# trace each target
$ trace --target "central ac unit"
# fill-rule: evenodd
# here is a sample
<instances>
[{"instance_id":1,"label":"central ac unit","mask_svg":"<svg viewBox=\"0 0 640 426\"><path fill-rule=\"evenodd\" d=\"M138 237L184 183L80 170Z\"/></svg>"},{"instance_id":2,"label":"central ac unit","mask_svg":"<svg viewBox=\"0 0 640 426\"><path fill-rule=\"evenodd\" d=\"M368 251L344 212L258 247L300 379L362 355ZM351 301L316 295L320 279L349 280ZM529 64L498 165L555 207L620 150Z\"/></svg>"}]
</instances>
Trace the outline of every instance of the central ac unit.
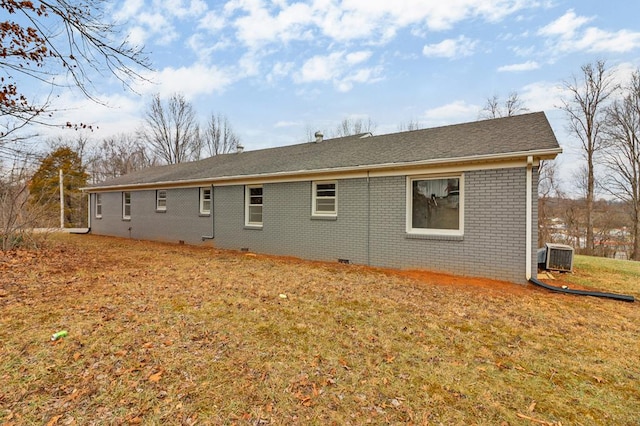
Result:
<instances>
[{"instance_id":1,"label":"central ac unit","mask_svg":"<svg viewBox=\"0 0 640 426\"><path fill-rule=\"evenodd\" d=\"M546 270L552 270L566 272L571 272L573 267L573 258L574 250L571 246L560 244L545 243L545 249L544 264Z\"/></svg>"}]
</instances>

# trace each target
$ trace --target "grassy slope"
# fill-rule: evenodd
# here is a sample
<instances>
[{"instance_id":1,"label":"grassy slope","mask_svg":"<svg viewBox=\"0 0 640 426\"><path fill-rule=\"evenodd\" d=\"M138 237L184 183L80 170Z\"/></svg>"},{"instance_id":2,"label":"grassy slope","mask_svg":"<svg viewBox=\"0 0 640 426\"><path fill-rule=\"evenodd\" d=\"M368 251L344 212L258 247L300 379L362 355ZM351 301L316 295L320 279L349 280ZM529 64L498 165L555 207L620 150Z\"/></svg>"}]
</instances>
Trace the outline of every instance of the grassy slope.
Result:
<instances>
[{"instance_id":1,"label":"grassy slope","mask_svg":"<svg viewBox=\"0 0 640 426\"><path fill-rule=\"evenodd\" d=\"M636 299L640 299L640 262L636 262L595 257L583 256L577 255L574 259L574 273L562 275L561 279L588 287L592 287L606 291L629 294L634 296Z\"/></svg>"},{"instance_id":2,"label":"grassy slope","mask_svg":"<svg viewBox=\"0 0 640 426\"><path fill-rule=\"evenodd\" d=\"M309 263L189 247L88 236L59 236L45 253L15 252L0 257L0 424L101 424L105 423L184 424L529 424L637 425L640 414L640 344L640 312L636 303L552 294L537 288L488 282L493 288L443 284L442 277L418 280L356 266ZM577 257L575 279L588 279L592 287L640 295L636 264L621 268ZM70 336L52 344L50 333L67 328ZM601 267L606 269L607 282L599 283Z\"/></svg>"}]
</instances>

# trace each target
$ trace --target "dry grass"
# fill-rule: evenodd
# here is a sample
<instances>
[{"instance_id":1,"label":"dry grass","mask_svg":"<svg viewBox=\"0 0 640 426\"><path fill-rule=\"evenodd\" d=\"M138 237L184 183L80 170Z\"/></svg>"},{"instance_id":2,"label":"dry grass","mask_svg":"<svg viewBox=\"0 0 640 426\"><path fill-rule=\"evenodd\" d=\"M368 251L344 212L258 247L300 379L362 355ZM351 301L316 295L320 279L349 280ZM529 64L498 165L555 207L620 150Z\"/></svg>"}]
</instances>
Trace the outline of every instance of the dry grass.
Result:
<instances>
[{"instance_id":1,"label":"dry grass","mask_svg":"<svg viewBox=\"0 0 640 426\"><path fill-rule=\"evenodd\" d=\"M314 263L183 246L100 237L71 235L56 237L45 251L0 253L0 424L240 424L253 425L324 424L637 425L640 418L640 344L640 312L636 303L554 294L529 286L457 278L434 274L404 274L347 265ZM628 268L607 272L618 276L606 290L618 290L613 283L640 271L635 263ZM68 337L50 343L50 334L63 329L70 331ZM624 291L640 295L639 281L625 283ZM588 270L590 284L597 288L595 269ZM580 265L572 279L578 279L585 267Z\"/></svg>"}]
</instances>

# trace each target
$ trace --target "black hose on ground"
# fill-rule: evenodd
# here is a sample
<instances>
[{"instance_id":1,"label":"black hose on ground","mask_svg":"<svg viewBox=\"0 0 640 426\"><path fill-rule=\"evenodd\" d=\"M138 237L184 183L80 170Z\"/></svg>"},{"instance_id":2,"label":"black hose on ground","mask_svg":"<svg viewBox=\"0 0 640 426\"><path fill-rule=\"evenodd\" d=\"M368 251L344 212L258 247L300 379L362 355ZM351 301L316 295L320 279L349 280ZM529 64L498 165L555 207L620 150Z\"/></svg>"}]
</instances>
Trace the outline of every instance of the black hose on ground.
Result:
<instances>
[{"instance_id":1,"label":"black hose on ground","mask_svg":"<svg viewBox=\"0 0 640 426\"><path fill-rule=\"evenodd\" d=\"M607 298L621 301L630 302L634 302L635 298L630 295L623 295L619 294L602 292L581 290L572 289L553 286L545 283L534 278L530 278L529 281L536 285L552 291L557 292L569 294L589 296Z\"/></svg>"}]
</instances>

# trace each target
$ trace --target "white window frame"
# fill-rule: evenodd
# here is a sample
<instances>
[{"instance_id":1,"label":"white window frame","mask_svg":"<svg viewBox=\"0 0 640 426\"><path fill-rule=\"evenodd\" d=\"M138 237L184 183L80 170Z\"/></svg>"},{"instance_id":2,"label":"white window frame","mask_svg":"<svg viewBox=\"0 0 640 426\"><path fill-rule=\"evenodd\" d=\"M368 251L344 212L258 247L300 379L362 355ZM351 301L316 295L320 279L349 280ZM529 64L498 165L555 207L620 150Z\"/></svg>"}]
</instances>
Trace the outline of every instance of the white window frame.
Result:
<instances>
[{"instance_id":1,"label":"white window frame","mask_svg":"<svg viewBox=\"0 0 640 426\"><path fill-rule=\"evenodd\" d=\"M406 183L406 230L407 234L422 235L447 236L464 236L464 174L448 174L446 175L433 175L407 176ZM459 199L458 210L459 218L458 229L416 228L412 228L413 216L413 182L417 180L441 180L443 179L459 179Z\"/></svg>"},{"instance_id":2,"label":"white window frame","mask_svg":"<svg viewBox=\"0 0 640 426\"><path fill-rule=\"evenodd\" d=\"M102 218L102 194L100 193L95 193L95 217L98 218Z\"/></svg>"},{"instance_id":3,"label":"white window frame","mask_svg":"<svg viewBox=\"0 0 640 426\"><path fill-rule=\"evenodd\" d=\"M312 216L332 217L336 217L338 212L338 185L337 181L333 180L331 181L314 181L312 184ZM325 184L334 184L334 196L318 196L318 185L322 185ZM318 200L324 200L332 199L334 202L334 211L319 211L317 207Z\"/></svg>"},{"instance_id":4,"label":"white window frame","mask_svg":"<svg viewBox=\"0 0 640 426\"><path fill-rule=\"evenodd\" d=\"M206 187L199 187L199 213L203 215L207 215L211 214L212 202L212 186ZM205 201L208 201L209 207L208 209L205 209ZM205 192L208 191L208 197L205 197Z\"/></svg>"},{"instance_id":5,"label":"white window frame","mask_svg":"<svg viewBox=\"0 0 640 426\"><path fill-rule=\"evenodd\" d=\"M156 211L166 211L167 207L168 191L164 189L159 189L161 190L156 190Z\"/></svg>"},{"instance_id":6,"label":"white window frame","mask_svg":"<svg viewBox=\"0 0 640 426\"><path fill-rule=\"evenodd\" d=\"M130 219L131 217L131 192L129 191L124 191L126 192L122 192L122 218L126 220ZM128 203L127 200L127 196L128 198Z\"/></svg>"},{"instance_id":7,"label":"white window frame","mask_svg":"<svg viewBox=\"0 0 640 426\"><path fill-rule=\"evenodd\" d=\"M245 226L251 227L262 228L263 224L263 220L260 222L250 222L250 211L251 207L255 207L260 206L261 210L261 217L265 211L263 209L264 205L264 189L263 185L245 185ZM261 195L262 202L261 204L251 203L251 190L259 188L263 191Z\"/></svg>"}]
</instances>

